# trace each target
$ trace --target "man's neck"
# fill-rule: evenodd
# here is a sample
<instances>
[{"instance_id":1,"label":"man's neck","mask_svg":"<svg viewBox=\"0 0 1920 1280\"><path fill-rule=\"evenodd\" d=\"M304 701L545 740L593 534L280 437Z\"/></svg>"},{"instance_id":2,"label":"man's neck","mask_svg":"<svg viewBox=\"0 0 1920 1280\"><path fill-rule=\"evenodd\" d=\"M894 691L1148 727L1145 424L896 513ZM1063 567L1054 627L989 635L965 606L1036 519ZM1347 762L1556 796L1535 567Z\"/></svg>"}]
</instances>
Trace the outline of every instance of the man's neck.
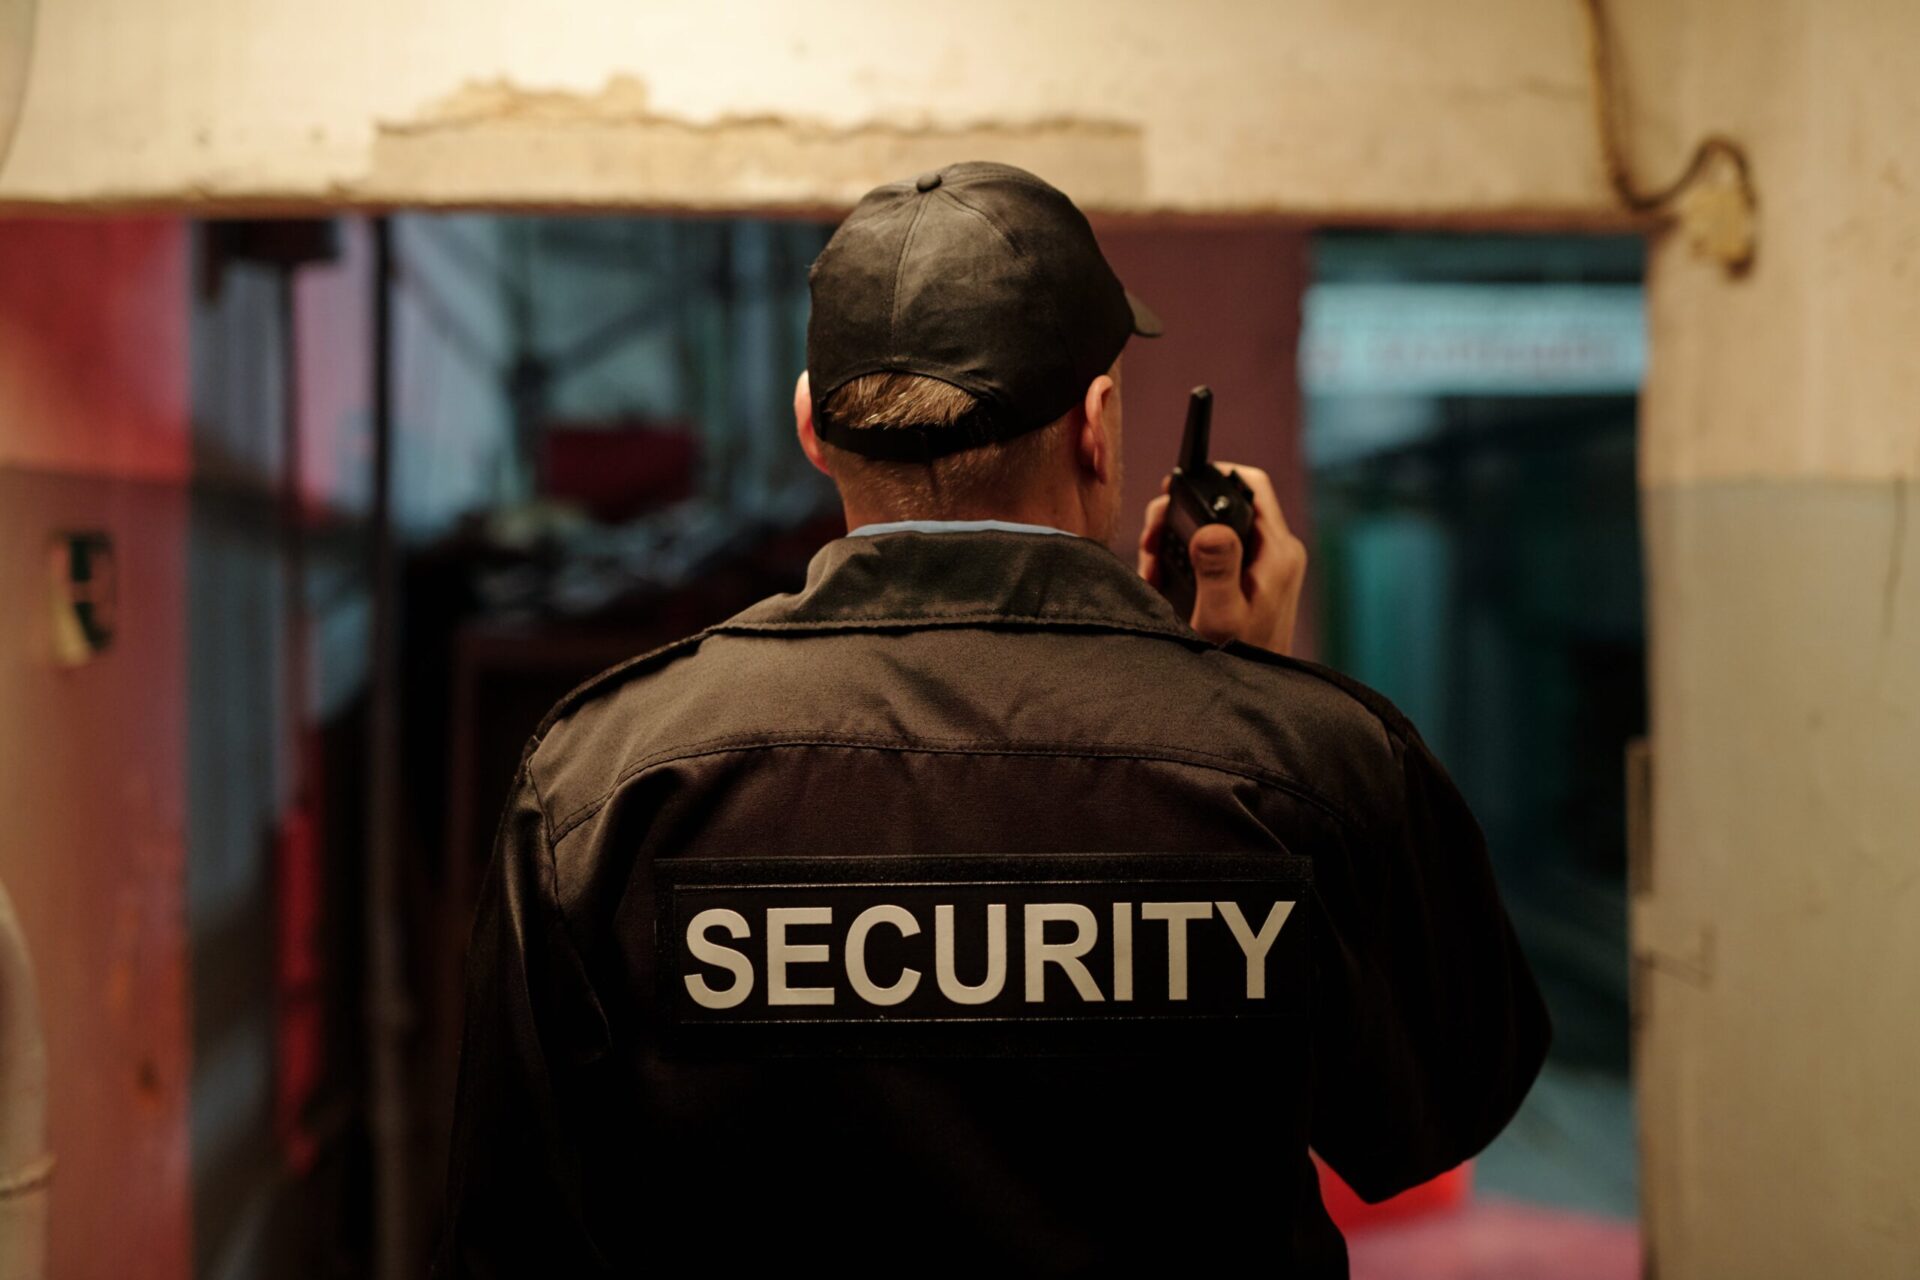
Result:
<instances>
[{"instance_id":1,"label":"man's neck","mask_svg":"<svg viewBox=\"0 0 1920 1280\"><path fill-rule=\"evenodd\" d=\"M1027 503L989 508L964 508L935 513L886 511L863 506L843 505L847 529L851 530L874 524L891 524L909 520L972 521L989 520L1018 524L1047 526L1083 536L1096 537L1089 529L1085 512L1078 503L1063 502L1059 503Z\"/></svg>"}]
</instances>

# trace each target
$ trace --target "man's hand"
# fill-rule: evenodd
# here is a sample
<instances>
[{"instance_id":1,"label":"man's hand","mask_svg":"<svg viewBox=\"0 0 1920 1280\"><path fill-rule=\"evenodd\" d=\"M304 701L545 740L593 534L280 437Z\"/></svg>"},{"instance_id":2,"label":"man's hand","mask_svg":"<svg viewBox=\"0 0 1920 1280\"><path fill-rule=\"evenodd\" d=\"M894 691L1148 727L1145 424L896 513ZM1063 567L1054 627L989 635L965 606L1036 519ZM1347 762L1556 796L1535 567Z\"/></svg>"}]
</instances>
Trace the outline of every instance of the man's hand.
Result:
<instances>
[{"instance_id":1,"label":"man's hand","mask_svg":"<svg viewBox=\"0 0 1920 1280\"><path fill-rule=\"evenodd\" d=\"M1195 531L1188 546L1196 577L1195 609L1190 624L1195 631L1218 644L1233 638L1283 654L1290 651L1307 564L1306 548L1288 528L1270 478L1260 468L1223 462L1215 464L1239 476L1253 491L1257 550L1252 563L1243 565L1242 542L1228 525L1208 524ZM1138 550L1138 573L1150 583L1159 586L1158 555L1167 506L1170 478L1162 480L1161 495L1148 504Z\"/></svg>"}]
</instances>

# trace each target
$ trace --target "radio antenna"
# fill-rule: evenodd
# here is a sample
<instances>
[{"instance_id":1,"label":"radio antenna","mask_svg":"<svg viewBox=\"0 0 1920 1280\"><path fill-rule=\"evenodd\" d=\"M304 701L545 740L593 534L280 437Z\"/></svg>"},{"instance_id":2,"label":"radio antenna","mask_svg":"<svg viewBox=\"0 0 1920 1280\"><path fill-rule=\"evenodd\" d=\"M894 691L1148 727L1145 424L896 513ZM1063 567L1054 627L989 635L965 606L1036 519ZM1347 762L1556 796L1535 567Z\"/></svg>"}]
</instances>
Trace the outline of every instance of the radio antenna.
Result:
<instances>
[{"instance_id":1,"label":"radio antenna","mask_svg":"<svg viewBox=\"0 0 1920 1280\"><path fill-rule=\"evenodd\" d=\"M1199 385L1191 390L1178 466L1183 473L1191 474L1199 471L1208 460L1212 395L1209 386Z\"/></svg>"}]
</instances>

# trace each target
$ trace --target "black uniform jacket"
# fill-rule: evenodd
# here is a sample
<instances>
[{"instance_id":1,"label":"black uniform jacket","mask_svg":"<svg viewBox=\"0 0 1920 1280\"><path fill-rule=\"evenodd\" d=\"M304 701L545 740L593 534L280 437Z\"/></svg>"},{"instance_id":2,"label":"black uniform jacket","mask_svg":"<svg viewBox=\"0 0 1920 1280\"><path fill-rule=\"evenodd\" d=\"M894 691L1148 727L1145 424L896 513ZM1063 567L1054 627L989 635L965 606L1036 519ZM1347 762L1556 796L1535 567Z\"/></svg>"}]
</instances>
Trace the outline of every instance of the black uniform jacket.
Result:
<instances>
[{"instance_id":1,"label":"black uniform jacket","mask_svg":"<svg viewBox=\"0 0 1920 1280\"><path fill-rule=\"evenodd\" d=\"M844 537L817 552L803 587L605 673L561 701L530 741L501 825L473 931L447 1205L435 1274L562 1277L747 1271L1109 1273L1160 1263L1249 1265L1273 1276L1346 1276L1345 1244L1322 1208L1308 1147L1372 1200L1438 1175L1481 1149L1511 1117L1543 1061L1547 1014L1497 894L1479 826L1412 726L1381 696L1327 669L1244 645L1207 643L1105 546L1080 536L989 530Z\"/></svg>"}]
</instances>

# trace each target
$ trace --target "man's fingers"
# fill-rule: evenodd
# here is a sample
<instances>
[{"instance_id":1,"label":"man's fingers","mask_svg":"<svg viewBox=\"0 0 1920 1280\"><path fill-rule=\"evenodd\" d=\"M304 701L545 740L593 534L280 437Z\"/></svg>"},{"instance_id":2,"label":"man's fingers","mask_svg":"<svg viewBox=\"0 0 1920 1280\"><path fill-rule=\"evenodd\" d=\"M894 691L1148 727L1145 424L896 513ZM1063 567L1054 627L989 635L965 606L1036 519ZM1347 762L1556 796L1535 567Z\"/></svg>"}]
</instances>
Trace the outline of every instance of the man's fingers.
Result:
<instances>
[{"instance_id":1,"label":"man's fingers","mask_svg":"<svg viewBox=\"0 0 1920 1280\"><path fill-rule=\"evenodd\" d=\"M1277 493L1269 475L1263 469L1243 464L1223 462L1216 464L1239 476L1253 492L1256 520L1272 526L1275 531L1285 533L1289 531Z\"/></svg>"},{"instance_id":2,"label":"man's fingers","mask_svg":"<svg viewBox=\"0 0 1920 1280\"><path fill-rule=\"evenodd\" d=\"M1295 599L1306 568L1306 548L1289 528L1270 477L1260 468L1238 464L1222 463L1241 477L1254 495L1256 545L1257 550L1250 567L1250 591L1281 593Z\"/></svg>"},{"instance_id":3,"label":"man's fingers","mask_svg":"<svg viewBox=\"0 0 1920 1280\"><path fill-rule=\"evenodd\" d=\"M1191 624L1195 631L1218 643L1237 636L1245 622L1249 606L1241 587L1242 544L1237 534L1228 526L1216 523L1203 526L1194 533L1188 547L1196 581L1195 609Z\"/></svg>"},{"instance_id":4,"label":"man's fingers","mask_svg":"<svg viewBox=\"0 0 1920 1280\"><path fill-rule=\"evenodd\" d=\"M1146 506L1140 542L1140 547L1157 549L1170 498L1164 494L1151 500Z\"/></svg>"},{"instance_id":5,"label":"man's fingers","mask_svg":"<svg viewBox=\"0 0 1920 1280\"><path fill-rule=\"evenodd\" d=\"M1254 518L1247 545L1226 524L1206 524L1194 533L1188 545L1196 581L1195 604L1190 622L1195 631L1217 644L1236 638L1280 652L1288 650L1306 565L1305 546L1290 532L1271 478L1260 468L1221 461L1218 465L1239 476L1253 496ZM1140 577L1159 587L1161 546L1169 502L1169 476L1161 484L1161 495L1148 504L1136 558Z\"/></svg>"},{"instance_id":6,"label":"man's fingers","mask_svg":"<svg viewBox=\"0 0 1920 1280\"><path fill-rule=\"evenodd\" d=\"M1146 509L1142 532L1137 550L1137 576L1157 585L1158 579L1158 555L1169 498L1163 495L1150 501Z\"/></svg>"}]
</instances>

